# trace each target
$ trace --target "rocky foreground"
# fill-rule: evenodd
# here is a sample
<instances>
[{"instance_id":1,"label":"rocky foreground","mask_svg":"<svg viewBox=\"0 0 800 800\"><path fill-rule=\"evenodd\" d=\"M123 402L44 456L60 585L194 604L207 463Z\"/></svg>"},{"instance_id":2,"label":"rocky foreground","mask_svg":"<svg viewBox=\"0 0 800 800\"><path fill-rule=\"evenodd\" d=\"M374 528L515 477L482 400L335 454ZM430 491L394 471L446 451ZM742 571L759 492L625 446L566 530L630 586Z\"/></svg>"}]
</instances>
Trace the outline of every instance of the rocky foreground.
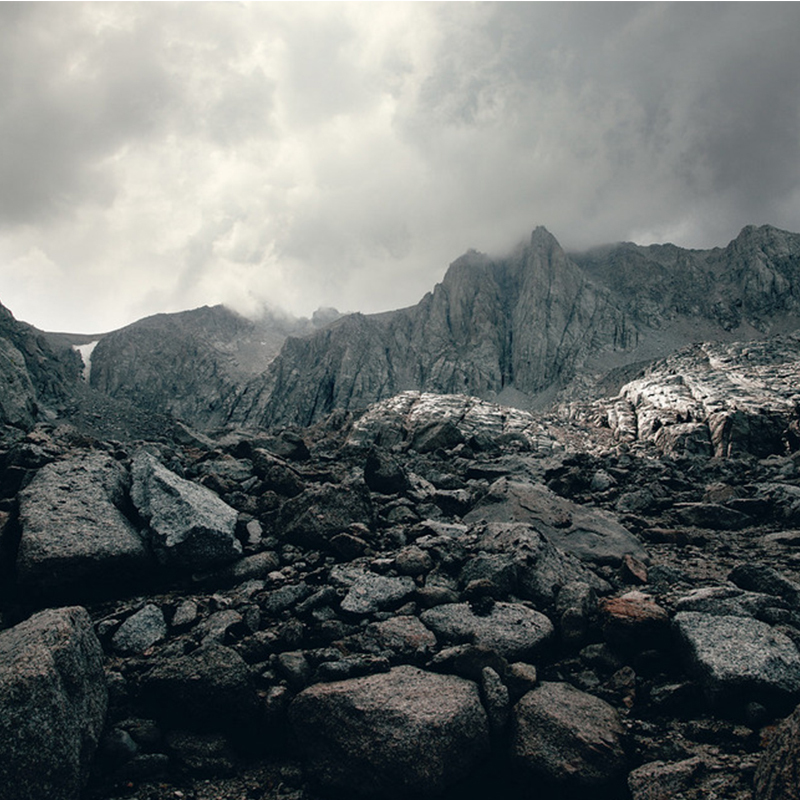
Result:
<instances>
[{"instance_id":1,"label":"rocky foreground","mask_svg":"<svg viewBox=\"0 0 800 800\"><path fill-rule=\"evenodd\" d=\"M628 387L613 401L539 417L461 396L404 393L356 415L338 411L313 428L200 434L183 427L155 441L100 441L58 420L23 432L6 429L1 458L2 626L0 633L0 794L1 800L213 800L433 797L752 798L768 800L800 797L800 543L800 453L796 452L797 407L788 404L767 415L739 404L662 415L655 426L657 365L643 385ZM670 366L695 387L698 359ZM729 423L709 427L709 414L728 414ZM794 359L792 339L774 364Z\"/></svg>"}]
</instances>

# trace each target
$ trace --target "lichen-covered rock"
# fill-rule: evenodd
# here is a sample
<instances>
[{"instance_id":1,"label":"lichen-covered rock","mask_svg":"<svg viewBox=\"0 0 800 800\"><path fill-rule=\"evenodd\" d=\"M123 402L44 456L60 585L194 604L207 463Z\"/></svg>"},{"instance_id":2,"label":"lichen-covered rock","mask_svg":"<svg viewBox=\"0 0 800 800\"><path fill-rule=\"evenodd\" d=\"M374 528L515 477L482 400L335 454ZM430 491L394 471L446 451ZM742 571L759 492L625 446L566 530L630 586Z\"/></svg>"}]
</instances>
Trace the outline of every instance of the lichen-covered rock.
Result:
<instances>
[{"instance_id":1,"label":"lichen-covered rock","mask_svg":"<svg viewBox=\"0 0 800 800\"><path fill-rule=\"evenodd\" d=\"M800 707L797 707L772 733L765 750L760 759L756 770L754 782L754 800L798 800L800 796Z\"/></svg>"},{"instance_id":2,"label":"lichen-covered rock","mask_svg":"<svg viewBox=\"0 0 800 800\"><path fill-rule=\"evenodd\" d=\"M624 772L627 762L624 749L625 731L615 709L604 701L564 683L545 683L523 696L513 709L512 719L511 752L514 763L526 780L541 779L568 788L600 786L609 782Z\"/></svg>"},{"instance_id":3,"label":"lichen-covered rock","mask_svg":"<svg viewBox=\"0 0 800 800\"><path fill-rule=\"evenodd\" d=\"M77 800L88 776L92 758L104 726L108 697L103 668L103 654L86 611L78 606L42 611L0 635L0 800Z\"/></svg>"},{"instance_id":4,"label":"lichen-covered rock","mask_svg":"<svg viewBox=\"0 0 800 800\"><path fill-rule=\"evenodd\" d=\"M401 666L383 674L313 686L300 693L289 708L291 725L313 777L324 786L367 797L392 798L434 796L469 774L489 752L488 722L475 683L454 676L433 674L410 666Z\"/></svg>"},{"instance_id":5,"label":"lichen-covered rock","mask_svg":"<svg viewBox=\"0 0 800 800\"><path fill-rule=\"evenodd\" d=\"M131 496L138 512L149 525L153 550L162 564L183 571L208 569L226 564L242 555L242 546L234 535L238 514L210 490L181 478L166 468L147 452L141 450L134 459Z\"/></svg>"}]
</instances>

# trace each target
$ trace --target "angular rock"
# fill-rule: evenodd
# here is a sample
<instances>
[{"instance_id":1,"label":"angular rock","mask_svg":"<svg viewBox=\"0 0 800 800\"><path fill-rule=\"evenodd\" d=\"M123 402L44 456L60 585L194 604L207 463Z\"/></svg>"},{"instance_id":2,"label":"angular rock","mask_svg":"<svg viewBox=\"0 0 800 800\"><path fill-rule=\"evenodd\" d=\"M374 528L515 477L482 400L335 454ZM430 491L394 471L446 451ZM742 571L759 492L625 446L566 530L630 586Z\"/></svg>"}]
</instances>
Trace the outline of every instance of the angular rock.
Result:
<instances>
[{"instance_id":1,"label":"angular rock","mask_svg":"<svg viewBox=\"0 0 800 800\"><path fill-rule=\"evenodd\" d=\"M108 697L103 668L103 655L87 612L78 606L43 611L14 627L0 633L0 753L0 799L5 800L77 800L88 776L92 758L104 726Z\"/></svg>"},{"instance_id":2,"label":"angular rock","mask_svg":"<svg viewBox=\"0 0 800 800\"><path fill-rule=\"evenodd\" d=\"M628 786L633 800L671 800L678 797L691 788L696 778L703 768L703 761L696 756L679 762L667 763L660 761L649 762L634 770L628 775Z\"/></svg>"},{"instance_id":3,"label":"angular rock","mask_svg":"<svg viewBox=\"0 0 800 800\"><path fill-rule=\"evenodd\" d=\"M462 582L467 576L471 579L481 574L490 576L501 590L518 592L521 597L548 606L552 604L560 587L576 581L585 583L598 592L606 592L611 589L606 582L599 578L574 555L561 549L552 543L546 533L529 524L497 522L478 527L476 531L479 536L478 547L489 555L481 555L466 564L462 572Z\"/></svg>"},{"instance_id":4,"label":"angular rock","mask_svg":"<svg viewBox=\"0 0 800 800\"><path fill-rule=\"evenodd\" d=\"M702 684L708 699L716 708L733 699L743 702L755 700L780 707L800 696L800 654L791 639L765 623L748 617L728 616L716 616L690 611L682 611L675 616L674 623L684 655L690 668Z\"/></svg>"},{"instance_id":5,"label":"angular rock","mask_svg":"<svg viewBox=\"0 0 800 800\"><path fill-rule=\"evenodd\" d=\"M372 448L367 456L364 468L364 479L367 486L373 491L389 495L405 492L410 486L409 482L402 467L395 458L385 451L379 448Z\"/></svg>"},{"instance_id":6,"label":"angular rock","mask_svg":"<svg viewBox=\"0 0 800 800\"><path fill-rule=\"evenodd\" d=\"M223 565L242 556L242 546L235 536L238 513L208 489L180 478L161 464L150 454L142 450L133 460L133 482L131 496L138 512L150 527L152 547L161 564L183 571L203 570Z\"/></svg>"},{"instance_id":7,"label":"angular rock","mask_svg":"<svg viewBox=\"0 0 800 800\"><path fill-rule=\"evenodd\" d=\"M527 660L535 657L550 640L554 631L553 625L545 615L520 604L496 602L488 615L480 616L475 614L467 603L459 603L443 605L429 609L421 614L422 622L431 629L441 641L450 644L470 643L494 652L510 661Z\"/></svg>"},{"instance_id":8,"label":"angular rock","mask_svg":"<svg viewBox=\"0 0 800 800\"><path fill-rule=\"evenodd\" d=\"M278 518L276 529L282 539L294 545L316 549L326 549L330 547L330 541L336 534L346 531L354 522L371 526L374 519L374 512L367 487L362 481L344 486L331 484L309 487L299 495L284 503Z\"/></svg>"},{"instance_id":9,"label":"angular rock","mask_svg":"<svg viewBox=\"0 0 800 800\"><path fill-rule=\"evenodd\" d=\"M383 798L432 797L469 774L489 751L488 723L475 683L453 676L439 675L408 666L400 666L387 673L310 687L297 696L289 710L291 726L311 773L322 786L368 797Z\"/></svg>"},{"instance_id":10,"label":"angular rock","mask_svg":"<svg viewBox=\"0 0 800 800\"><path fill-rule=\"evenodd\" d=\"M626 758L623 746L626 734L616 710L606 702L564 683L545 683L523 696L513 709L512 718L511 751L513 762L525 778L531 781L544 779L548 782L570 789L581 787L598 787L608 783L620 775L626 769Z\"/></svg>"},{"instance_id":11,"label":"angular rock","mask_svg":"<svg viewBox=\"0 0 800 800\"><path fill-rule=\"evenodd\" d=\"M44 466L19 496L22 534L17 559L18 584L23 593L49 597L81 596L134 586L146 577L151 561L142 538L118 508L125 502L127 473L117 462L105 453L83 453Z\"/></svg>"},{"instance_id":12,"label":"angular rock","mask_svg":"<svg viewBox=\"0 0 800 800\"><path fill-rule=\"evenodd\" d=\"M124 621L112 638L112 645L117 652L129 654L141 653L166 636L167 628L163 613L160 608L152 604L148 604Z\"/></svg>"}]
</instances>

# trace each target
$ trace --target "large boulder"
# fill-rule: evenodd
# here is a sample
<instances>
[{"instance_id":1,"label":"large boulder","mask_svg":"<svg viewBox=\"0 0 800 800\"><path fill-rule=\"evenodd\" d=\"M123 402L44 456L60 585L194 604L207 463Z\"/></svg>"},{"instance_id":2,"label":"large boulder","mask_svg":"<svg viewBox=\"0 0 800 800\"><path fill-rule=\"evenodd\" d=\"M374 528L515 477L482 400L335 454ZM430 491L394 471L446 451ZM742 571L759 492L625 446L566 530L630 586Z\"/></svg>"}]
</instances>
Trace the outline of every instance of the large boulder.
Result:
<instances>
[{"instance_id":1,"label":"large boulder","mask_svg":"<svg viewBox=\"0 0 800 800\"><path fill-rule=\"evenodd\" d=\"M0 800L77 800L88 776L89 767L104 725L108 699L103 667L103 654L86 611L78 606L43 611L0 634Z\"/></svg>"},{"instance_id":2,"label":"large boulder","mask_svg":"<svg viewBox=\"0 0 800 800\"><path fill-rule=\"evenodd\" d=\"M764 622L748 617L727 615L719 616L693 611L680 611L673 620L687 665L702 684L708 699L716 707L728 706L736 700L740 704L753 700L764 703L783 705L791 700L800 698L800 654L791 639Z\"/></svg>"},{"instance_id":3,"label":"large boulder","mask_svg":"<svg viewBox=\"0 0 800 800\"><path fill-rule=\"evenodd\" d=\"M476 614L467 603L454 603L437 606L422 613L421 619L437 636L442 642L449 644L473 644L496 653L510 661L525 660L535 657L550 640L554 632L554 627L547 616L518 603L497 602L492 607L490 613L483 615Z\"/></svg>"},{"instance_id":4,"label":"large boulder","mask_svg":"<svg viewBox=\"0 0 800 800\"><path fill-rule=\"evenodd\" d=\"M431 673L409 666L399 666L387 673L309 687L294 700L289 711L291 726L312 774L322 786L365 796L385 798L434 796L469 774L489 750L488 722L475 683L458 677Z\"/></svg>"},{"instance_id":5,"label":"large boulder","mask_svg":"<svg viewBox=\"0 0 800 800\"><path fill-rule=\"evenodd\" d=\"M87 452L42 467L28 486L19 494L21 535L16 565L19 588L25 593L53 597L73 597L126 585L130 586L144 578L151 561L142 538L120 510L126 499L127 473L121 465L105 453Z\"/></svg>"},{"instance_id":6,"label":"large boulder","mask_svg":"<svg viewBox=\"0 0 800 800\"><path fill-rule=\"evenodd\" d=\"M526 523L542 534L557 547L591 563L618 565L627 554L647 563L649 557L640 541L608 513L595 508L579 505L559 496L543 485L500 478L490 488L488 494L462 519L468 523L484 522Z\"/></svg>"},{"instance_id":7,"label":"large boulder","mask_svg":"<svg viewBox=\"0 0 800 800\"><path fill-rule=\"evenodd\" d=\"M524 695L514 708L512 718L511 751L513 761L524 778L542 780L569 789L600 786L608 783L621 775L627 766L624 748L625 731L616 710L604 701L564 683L545 683Z\"/></svg>"},{"instance_id":8,"label":"large boulder","mask_svg":"<svg viewBox=\"0 0 800 800\"><path fill-rule=\"evenodd\" d=\"M139 451L133 462L133 481L131 496L137 511L150 527L152 547L156 556L162 564L185 571L210 569L227 563L242 556L242 546L234 535L238 514L210 490L181 478L166 468L146 451Z\"/></svg>"}]
</instances>

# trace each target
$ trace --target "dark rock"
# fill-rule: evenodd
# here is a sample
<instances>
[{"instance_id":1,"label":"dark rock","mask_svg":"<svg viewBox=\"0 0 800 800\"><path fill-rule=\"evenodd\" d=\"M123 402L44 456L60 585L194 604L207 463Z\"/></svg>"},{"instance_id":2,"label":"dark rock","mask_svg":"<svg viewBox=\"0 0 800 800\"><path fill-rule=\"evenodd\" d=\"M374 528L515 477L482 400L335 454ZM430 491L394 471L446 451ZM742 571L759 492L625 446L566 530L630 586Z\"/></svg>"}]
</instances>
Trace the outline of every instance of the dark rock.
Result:
<instances>
[{"instance_id":1,"label":"dark rock","mask_svg":"<svg viewBox=\"0 0 800 800\"><path fill-rule=\"evenodd\" d=\"M390 454L379 448L372 448L367 455L364 470L364 479L367 486L373 491L388 495L402 493L408 489L410 484L401 465Z\"/></svg>"},{"instance_id":2,"label":"dark rock","mask_svg":"<svg viewBox=\"0 0 800 800\"><path fill-rule=\"evenodd\" d=\"M167 627L163 613L160 608L152 604L147 604L144 608L127 618L112 637L112 645L115 650L124 654L142 653L167 635Z\"/></svg>"},{"instance_id":3,"label":"dark rock","mask_svg":"<svg viewBox=\"0 0 800 800\"><path fill-rule=\"evenodd\" d=\"M170 753L180 767L197 777L203 777L234 774L237 767L236 756L227 740L219 734L176 730L169 733L165 739Z\"/></svg>"},{"instance_id":4,"label":"dark rock","mask_svg":"<svg viewBox=\"0 0 800 800\"><path fill-rule=\"evenodd\" d=\"M639 651L647 648L668 649L670 642L670 621L668 612L654 601L652 597L638 590L633 590L619 597L607 598L600 601L599 608L604 636L609 643L622 649Z\"/></svg>"},{"instance_id":5,"label":"dark rock","mask_svg":"<svg viewBox=\"0 0 800 800\"><path fill-rule=\"evenodd\" d=\"M404 665L384 674L313 686L301 693L292 703L289 714L292 727L312 775L325 787L342 789L362 796L395 798L412 796L423 797L434 796L468 775L489 752L488 723L475 684L453 676L438 675Z\"/></svg>"},{"instance_id":6,"label":"dark rock","mask_svg":"<svg viewBox=\"0 0 800 800\"><path fill-rule=\"evenodd\" d=\"M788 602L795 606L800 605L800 585L790 580L768 565L761 563L748 562L736 566L729 575L729 579L738 586L746 590L762 593L784 598Z\"/></svg>"},{"instance_id":7,"label":"dark rock","mask_svg":"<svg viewBox=\"0 0 800 800\"><path fill-rule=\"evenodd\" d=\"M103 655L86 610L77 607L43 611L14 627L0 633L0 748L4 756L0 761L0 797L4 800L40 800L45 797L55 800L76 800L87 780L92 759L104 726L108 697L103 671Z\"/></svg>"},{"instance_id":8,"label":"dark rock","mask_svg":"<svg viewBox=\"0 0 800 800\"><path fill-rule=\"evenodd\" d=\"M157 663L140 677L140 688L144 702L156 716L172 724L197 730L243 733L251 728L256 718L258 703L248 667L240 655L230 648L210 642L191 654Z\"/></svg>"},{"instance_id":9,"label":"dark rock","mask_svg":"<svg viewBox=\"0 0 800 800\"><path fill-rule=\"evenodd\" d=\"M610 705L565 683L545 683L524 696L513 708L511 750L514 763L528 780L543 779L566 788L603 786L625 771L627 763L624 747L626 735L618 714Z\"/></svg>"},{"instance_id":10,"label":"dark rock","mask_svg":"<svg viewBox=\"0 0 800 800\"><path fill-rule=\"evenodd\" d=\"M699 773L703 771L703 761L698 756L677 762L667 763L660 761L655 761L644 764L631 772L628 777L628 784L631 794L632 800L671 800L671 798L680 797L693 788Z\"/></svg>"},{"instance_id":11,"label":"dark rock","mask_svg":"<svg viewBox=\"0 0 800 800\"><path fill-rule=\"evenodd\" d=\"M482 669L480 687L482 700L487 713L491 734L496 737L501 736L505 729L509 719L510 709L509 691L495 670L487 666Z\"/></svg>"},{"instance_id":12,"label":"dark rock","mask_svg":"<svg viewBox=\"0 0 800 800\"><path fill-rule=\"evenodd\" d=\"M798 800L800 796L800 782L797 777L800 772L800 708L796 708L772 733L758 764L755 775L753 796L754 800Z\"/></svg>"}]
</instances>

